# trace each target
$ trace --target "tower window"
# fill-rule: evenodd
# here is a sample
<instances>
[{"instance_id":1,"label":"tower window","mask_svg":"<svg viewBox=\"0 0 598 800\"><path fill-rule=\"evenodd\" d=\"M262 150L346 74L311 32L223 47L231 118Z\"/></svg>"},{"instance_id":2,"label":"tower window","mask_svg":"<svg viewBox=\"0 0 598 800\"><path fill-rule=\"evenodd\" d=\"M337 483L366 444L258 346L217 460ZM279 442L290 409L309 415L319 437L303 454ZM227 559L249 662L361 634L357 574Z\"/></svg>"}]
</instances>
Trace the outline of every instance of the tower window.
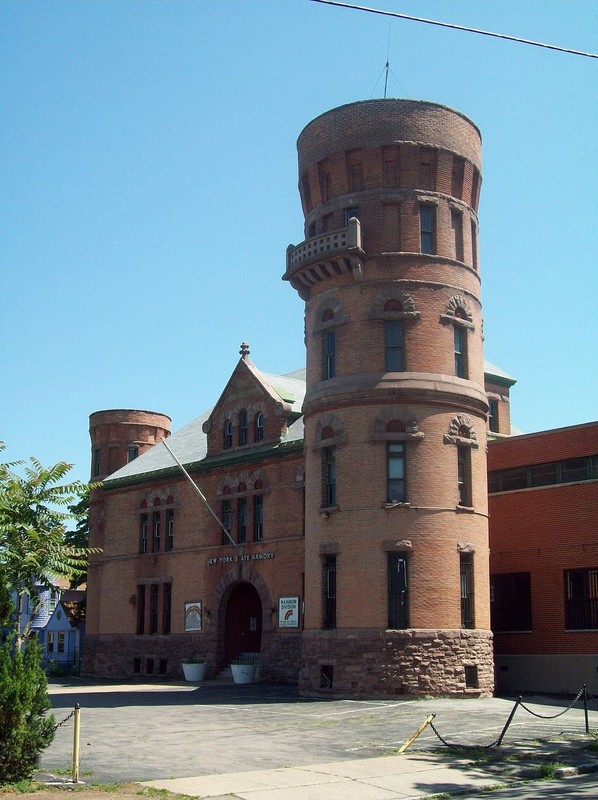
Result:
<instances>
[{"instance_id":1,"label":"tower window","mask_svg":"<svg viewBox=\"0 0 598 800\"><path fill-rule=\"evenodd\" d=\"M451 195L456 198L462 199L463 187L464 169L465 163L463 159L454 155L451 179Z\"/></svg>"},{"instance_id":2,"label":"tower window","mask_svg":"<svg viewBox=\"0 0 598 800\"><path fill-rule=\"evenodd\" d=\"M405 445L401 442L389 442L387 445L387 500L389 503L398 502L405 502L406 498L405 465Z\"/></svg>"},{"instance_id":3,"label":"tower window","mask_svg":"<svg viewBox=\"0 0 598 800\"><path fill-rule=\"evenodd\" d=\"M344 210L344 226L347 227L349 223L349 220L353 217L359 219L359 211L358 207L351 207Z\"/></svg>"},{"instance_id":4,"label":"tower window","mask_svg":"<svg viewBox=\"0 0 598 800\"><path fill-rule=\"evenodd\" d=\"M499 432L499 402L495 399L490 399L489 402L488 423L490 432Z\"/></svg>"},{"instance_id":5,"label":"tower window","mask_svg":"<svg viewBox=\"0 0 598 800\"><path fill-rule=\"evenodd\" d=\"M454 352L455 374L457 377L468 378L467 338L467 329L457 324L453 326L454 336Z\"/></svg>"},{"instance_id":6,"label":"tower window","mask_svg":"<svg viewBox=\"0 0 598 800\"><path fill-rule=\"evenodd\" d=\"M478 262L477 229L477 224L473 218L471 221L471 236L472 258L472 265L477 272L478 266Z\"/></svg>"},{"instance_id":7,"label":"tower window","mask_svg":"<svg viewBox=\"0 0 598 800\"><path fill-rule=\"evenodd\" d=\"M336 579L337 561L336 556L327 556L324 561L324 604L323 627L327 629L332 629L336 628Z\"/></svg>"},{"instance_id":8,"label":"tower window","mask_svg":"<svg viewBox=\"0 0 598 800\"><path fill-rule=\"evenodd\" d=\"M409 627L409 601L408 560L405 553L388 553L388 628L393 629L405 629Z\"/></svg>"},{"instance_id":9,"label":"tower window","mask_svg":"<svg viewBox=\"0 0 598 800\"><path fill-rule=\"evenodd\" d=\"M451 210L451 226L453 237L453 251L455 260L463 262L464 258L463 243L463 216L461 212L455 210Z\"/></svg>"},{"instance_id":10,"label":"tower window","mask_svg":"<svg viewBox=\"0 0 598 800\"><path fill-rule=\"evenodd\" d=\"M327 447L322 450L323 464L323 507L331 507L336 505L336 449L333 447Z\"/></svg>"},{"instance_id":11,"label":"tower window","mask_svg":"<svg viewBox=\"0 0 598 800\"><path fill-rule=\"evenodd\" d=\"M474 627L474 593L473 562L473 553L462 552L460 555L460 586L461 608L461 627L470 629Z\"/></svg>"},{"instance_id":12,"label":"tower window","mask_svg":"<svg viewBox=\"0 0 598 800\"><path fill-rule=\"evenodd\" d=\"M385 369L389 372L399 372L404 370L403 344L404 334L404 327L402 322L398 320L389 320L384 322L385 352Z\"/></svg>"},{"instance_id":13,"label":"tower window","mask_svg":"<svg viewBox=\"0 0 598 800\"><path fill-rule=\"evenodd\" d=\"M323 377L324 381L335 377L336 371L336 330L326 330L323 335L323 344L324 348L323 361L324 373Z\"/></svg>"},{"instance_id":14,"label":"tower window","mask_svg":"<svg viewBox=\"0 0 598 800\"><path fill-rule=\"evenodd\" d=\"M132 446L128 448L128 461L129 463L137 458L139 454L139 448L136 446Z\"/></svg>"},{"instance_id":15,"label":"tower window","mask_svg":"<svg viewBox=\"0 0 598 800\"><path fill-rule=\"evenodd\" d=\"M435 251L434 231L435 221L435 208L428 205L422 205L420 208L420 252L424 254L433 254Z\"/></svg>"},{"instance_id":16,"label":"tower window","mask_svg":"<svg viewBox=\"0 0 598 800\"><path fill-rule=\"evenodd\" d=\"M101 470L101 451L98 447L94 452L94 461L93 472L94 476L99 475Z\"/></svg>"},{"instance_id":17,"label":"tower window","mask_svg":"<svg viewBox=\"0 0 598 800\"><path fill-rule=\"evenodd\" d=\"M470 507L473 505L472 496L471 464L471 447L463 445L457 447L458 484L458 504L461 506Z\"/></svg>"}]
</instances>

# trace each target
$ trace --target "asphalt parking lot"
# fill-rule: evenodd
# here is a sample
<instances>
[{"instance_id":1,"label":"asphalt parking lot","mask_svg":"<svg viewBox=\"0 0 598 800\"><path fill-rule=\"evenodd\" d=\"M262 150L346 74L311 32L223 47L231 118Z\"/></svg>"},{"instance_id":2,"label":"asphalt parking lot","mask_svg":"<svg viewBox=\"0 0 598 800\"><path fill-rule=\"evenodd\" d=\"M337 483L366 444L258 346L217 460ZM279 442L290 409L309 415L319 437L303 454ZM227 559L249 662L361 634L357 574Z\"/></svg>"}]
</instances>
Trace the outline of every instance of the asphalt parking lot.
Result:
<instances>
[{"instance_id":1,"label":"asphalt parking lot","mask_svg":"<svg viewBox=\"0 0 598 800\"><path fill-rule=\"evenodd\" d=\"M393 752L408 739L429 714L436 714L434 724L441 736L452 743L484 746L497 739L515 705L515 698L388 700L311 699L300 697L295 687L206 683L196 686L179 683L145 684L90 683L77 679L49 684L49 689L57 724L63 720L78 702L81 707L80 779L107 782L152 780L274 768L382 756ZM584 708L579 704L555 719L542 719L518 707L503 743L511 742L585 731ZM65 770L72 766L73 719L58 727L54 741L42 757L43 771ZM533 697L525 700L526 707L543 716L552 716L566 709L572 698ZM442 745L429 727L409 750L431 749ZM591 707L591 728L598 728L598 709Z\"/></svg>"}]
</instances>

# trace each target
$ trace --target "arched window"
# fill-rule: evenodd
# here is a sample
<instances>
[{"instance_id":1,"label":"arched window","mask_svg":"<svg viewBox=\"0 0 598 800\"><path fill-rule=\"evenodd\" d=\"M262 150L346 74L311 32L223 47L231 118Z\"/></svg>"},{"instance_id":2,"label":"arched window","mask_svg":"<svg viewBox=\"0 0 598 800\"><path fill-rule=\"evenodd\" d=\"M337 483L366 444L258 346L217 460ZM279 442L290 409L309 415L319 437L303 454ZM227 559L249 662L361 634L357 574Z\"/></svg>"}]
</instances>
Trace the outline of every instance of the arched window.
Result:
<instances>
[{"instance_id":1,"label":"arched window","mask_svg":"<svg viewBox=\"0 0 598 800\"><path fill-rule=\"evenodd\" d=\"M232 421L229 419L227 419L224 424L224 436L223 445L224 449L231 449L233 441L232 426Z\"/></svg>"},{"instance_id":2,"label":"arched window","mask_svg":"<svg viewBox=\"0 0 598 800\"><path fill-rule=\"evenodd\" d=\"M254 418L254 439L255 443L263 441L264 435L264 416L262 412L258 412Z\"/></svg>"}]
</instances>

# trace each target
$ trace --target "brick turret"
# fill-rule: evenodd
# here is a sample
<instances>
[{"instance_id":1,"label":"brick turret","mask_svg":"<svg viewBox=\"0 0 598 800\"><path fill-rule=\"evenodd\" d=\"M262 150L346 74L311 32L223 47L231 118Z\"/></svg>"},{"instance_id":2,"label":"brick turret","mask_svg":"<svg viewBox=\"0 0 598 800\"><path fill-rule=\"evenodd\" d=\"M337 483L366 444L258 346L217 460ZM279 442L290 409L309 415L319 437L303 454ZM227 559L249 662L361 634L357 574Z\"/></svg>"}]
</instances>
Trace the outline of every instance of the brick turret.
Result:
<instances>
[{"instance_id":1,"label":"brick turret","mask_svg":"<svg viewBox=\"0 0 598 800\"><path fill-rule=\"evenodd\" d=\"M306 456L306 537L305 622L301 687L304 692L327 688L349 694L491 693L493 686L492 643L489 629L486 440L487 399L485 395L477 240L482 139L476 126L460 113L433 103L401 100L375 100L351 104L326 112L308 124L298 139L300 192L305 218L305 242L288 248L286 278L306 303L307 391L304 407Z\"/></svg>"}]
</instances>

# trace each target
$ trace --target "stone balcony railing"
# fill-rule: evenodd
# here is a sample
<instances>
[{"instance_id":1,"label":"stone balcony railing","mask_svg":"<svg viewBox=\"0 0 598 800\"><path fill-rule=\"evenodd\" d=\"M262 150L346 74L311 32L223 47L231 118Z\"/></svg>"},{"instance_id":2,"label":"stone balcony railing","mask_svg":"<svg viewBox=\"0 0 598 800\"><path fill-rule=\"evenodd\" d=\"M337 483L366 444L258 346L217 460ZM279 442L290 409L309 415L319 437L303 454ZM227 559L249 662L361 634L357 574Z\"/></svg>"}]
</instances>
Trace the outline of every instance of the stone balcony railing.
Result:
<instances>
[{"instance_id":1,"label":"stone balcony railing","mask_svg":"<svg viewBox=\"0 0 598 800\"><path fill-rule=\"evenodd\" d=\"M363 251L361 225L357 217L351 217L346 227L308 239L298 245L290 245L287 249L287 268L284 279L289 281L299 291L308 289L323 280L347 272L353 273L356 278L361 277Z\"/></svg>"}]
</instances>

